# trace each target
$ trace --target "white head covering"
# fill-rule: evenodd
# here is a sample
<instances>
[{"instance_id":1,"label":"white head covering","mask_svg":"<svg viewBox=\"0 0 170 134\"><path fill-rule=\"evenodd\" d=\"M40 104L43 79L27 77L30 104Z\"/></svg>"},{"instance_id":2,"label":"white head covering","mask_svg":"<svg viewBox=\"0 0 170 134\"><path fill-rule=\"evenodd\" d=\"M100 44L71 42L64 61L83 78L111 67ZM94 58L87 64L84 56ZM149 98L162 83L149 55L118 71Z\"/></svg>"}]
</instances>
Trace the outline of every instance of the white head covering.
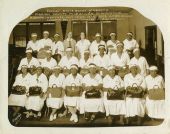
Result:
<instances>
[{"instance_id":1,"label":"white head covering","mask_svg":"<svg viewBox=\"0 0 170 134\"><path fill-rule=\"evenodd\" d=\"M128 31L127 35L133 36L133 33L129 32Z\"/></svg>"},{"instance_id":2,"label":"white head covering","mask_svg":"<svg viewBox=\"0 0 170 134\"><path fill-rule=\"evenodd\" d=\"M85 50L84 53L90 53L90 51L89 50Z\"/></svg>"},{"instance_id":3,"label":"white head covering","mask_svg":"<svg viewBox=\"0 0 170 134\"><path fill-rule=\"evenodd\" d=\"M49 53L52 53L52 50L48 50L45 52Z\"/></svg>"},{"instance_id":4,"label":"white head covering","mask_svg":"<svg viewBox=\"0 0 170 134\"><path fill-rule=\"evenodd\" d=\"M95 37L101 37L101 34L100 33L96 33Z\"/></svg>"},{"instance_id":5,"label":"white head covering","mask_svg":"<svg viewBox=\"0 0 170 134\"><path fill-rule=\"evenodd\" d=\"M52 68L54 69L61 69L61 66L57 65Z\"/></svg>"},{"instance_id":6,"label":"white head covering","mask_svg":"<svg viewBox=\"0 0 170 134\"><path fill-rule=\"evenodd\" d=\"M105 48L105 46L103 45L99 45L98 47L98 51L100 48Z\"/></svg>"},{"instance_id":7,"label":"white head covering","mask_svg":"<svg viewBox=\"0 0 170 134\"><path fill-rule=\"evenodd\" d=\"M27 49L25 53L32 53L32 50L31 49Z\"/></svg>"},{"instance_id":8,"label":"white head covering","mask_svg":"<svg viewBox=\"0 0 170 134\"><path fill-rule=\"evenodd\" d=\"M49 32L48 31L44 31L43 34L48 34L49 36Z\"/></svg>"},{"instance_id":9,"label":"white head covering","mask_svg":"<svg viewBox=\"0 0 170 134\"><path fill-rule=\"evenodd\" d=\"M33 33L32 32L31 37L37 37L37 33Z\"/></svg>"},{"instance_id":10,"label":"white head covering","mask_svg":"<svg viewBox=\"0 0 170 134\"><path fill-rule=\"evenodd\" d=\"M138 67L138 65L136 64L130 64L129 67L130 70L132 67Z\"/></svg>"},{"instance_id":11,"label":"white head covering","mask_svg":"<svg viewBox=\"0 0 170 134\"><path fill-rule=\"evenodd\" d=\"M22 65L21 68L28 68L28 66L26 65Z\"/></svg>"},{"instance_id":12,"label":"white head covering","mask_svg":"<svg viewBox=\"0 0 170 134\"><path fill-rule=\"evenodd\" d=\"M66 50L67 52L72 51L74 50L70 47L66 48Z\"/></svg>"},{"instance_id":13,"label":"white head covering","mask_svg":"<svg viewBox=\"0 0 170 134\"><path fill-rule=\"evenodd\" d=\"M89 66L90 69L91 67L96 68L96 64L92 63L91 63L87 66Z\"/></svg>"},{"instance_id":14,"label":"white head covering","mask_svg":"<svg viewBox=\"0 0 170 134\"><path fill-rule=\"evenodd\" d=\"M112 65L108 67L107 70L117 69L115 67L115 66Z\"/></svg>"},{"instance_id":15,"label":"white head covering","mask_svg":"<svg viewBox=\"0 0 170 134\"><path fill-rule=\"evenodd\" d=\"M117 34L115 33L110 33L110 36L115 35Z\"/></svg>"},{"instance_id":16,"label":"white head covering","mask_svg":"<svg viewBox=\"0 0 170 134\"><path fill-rule=\"evenodd\" d=\"M156 66L150 66L149 70L152 71L157 71L158 69L158 67Z\"/></svg>"},{"instance_id":17,"label":"white head covering","mask_svg":"<svg viewBox=\"0 0 170 134\"><path fill-rule=\"evenodd\" d=\"M119 45L123 46L125 45L121 42L117 42L116 45L117 46L121 46Z\"/></svg>"},{"instance_id":18,"label":"white head covering","mask_svg":"<svg viewBox=\"0 0 170 134\"><path fill-rule=\"evenodd\" d=\"M76 64L72 64L70 67L70 69L74 69L73 68L78 70L78 65Z\"/></svg>"},{"instance_id":19,"label":"white head covering","mask_svg":"<svg viewBox=\"0 0 170 134\"><path fill-rule=\"evenodd\" d=\"M133 55L136 51L140 51L140 49L139 48L135 48L133 51Z\"/></svg>"},{"instance_id":20,"label":"white head covering","mask_svg":"<svg viewBox=\"0 0 170 134\"><path fill-rule=\"evenodd\" d=\"M61 36L57 33L53 36L56 37L56 36L59 37Z\"/></svg>"}]
</instances>

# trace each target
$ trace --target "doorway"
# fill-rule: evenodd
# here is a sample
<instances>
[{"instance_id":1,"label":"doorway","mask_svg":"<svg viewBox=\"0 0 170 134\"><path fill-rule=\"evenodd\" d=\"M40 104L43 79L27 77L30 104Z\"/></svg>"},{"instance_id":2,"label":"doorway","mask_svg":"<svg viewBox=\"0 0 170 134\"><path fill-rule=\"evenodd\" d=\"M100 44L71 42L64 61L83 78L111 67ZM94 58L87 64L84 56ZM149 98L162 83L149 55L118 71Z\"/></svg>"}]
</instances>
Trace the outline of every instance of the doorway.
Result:
<instances>
[{"instance_id":1,"label":"doorway","mask_svg":"<svg viewBox=\"0 0 170 134\"><path fill-rule=\"evenodd\" d=\"M157 26L146 26L145 29L145 51L146 49L145 53L146 51L145 56L147 57L148 61L149 64L152 65L156 65L157 63Z\"/></svg>"}]
</instances>

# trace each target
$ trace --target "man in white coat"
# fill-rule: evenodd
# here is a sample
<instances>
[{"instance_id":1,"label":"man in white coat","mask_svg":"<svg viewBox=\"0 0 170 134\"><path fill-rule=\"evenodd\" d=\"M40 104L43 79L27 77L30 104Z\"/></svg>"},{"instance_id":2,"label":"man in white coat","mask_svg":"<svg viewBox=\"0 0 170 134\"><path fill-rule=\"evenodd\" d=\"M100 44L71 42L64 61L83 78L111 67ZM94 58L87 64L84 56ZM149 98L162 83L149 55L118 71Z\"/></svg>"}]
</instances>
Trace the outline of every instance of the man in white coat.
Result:
<instances>
[{"instance_id":1,"label":"man in white coat","mask_svg":"<svg viewBox=\"0 0 170 134\"><path fill-rule=\"evenodd\" d=\"M106 48L106 46L105 42L100 38L102 37L100 33L96 33L95 38L95 39L91 44L89 48L91 56L92 57L93 57L98 54L98 46L100 45L104 45Z\"/></svg>"},{"instance_id":2,"label":"man in white coat","mask_svg":"<svg viewBox=\"0 0 170 134\"><path fill-rule=\"evenodd\" d=\"M79 59L84 57L84 51L89 49L90 43L90 41L89 40L85 38L85 34L86 33L82 32L80 34L80 40L77 42L76 47L76 55L78 56L78 60Z\"/></svg>"},{"instance_id":3,"label":"man in white coat","mask_svg":"<svg viewBox=\"0 0 170 134\"><path fill-rule=\"evenodd\" d=\"M62 57L64 54L64 45L62 41L60 41L60 36L57 32L54 36L54 41L52 45L52 55L56 54L60 54Z\"/></svg>"},{"instance_id":4,"label":"man in white coat","mask_svg":"<svg viewBox=\"0 0 170 134\"><path fill-rule=\"evenodd\" d=\"M43 39L39 40L39 47L40 45L39 50L43 48L48 49L46 50L51 49L52 49L52 41L49 37L49 32L48 31L44 31L43 34Z\"/></svg>"},{"instance_id":5,"label":"man in white coat","mask_svg":"<svg viewBox=\"0 0 170 134\"><path fill-rule=\"evenodd\" d=\"M32 56L32 50L28 49L27 51L26 49L26 57L21 59L18 69L18 71L21 70L21 66L23 65L27 65L29 69L31 66L35 66L35 67L39 66L39 61L35 58Z\"/></svg>"}]
</instances>

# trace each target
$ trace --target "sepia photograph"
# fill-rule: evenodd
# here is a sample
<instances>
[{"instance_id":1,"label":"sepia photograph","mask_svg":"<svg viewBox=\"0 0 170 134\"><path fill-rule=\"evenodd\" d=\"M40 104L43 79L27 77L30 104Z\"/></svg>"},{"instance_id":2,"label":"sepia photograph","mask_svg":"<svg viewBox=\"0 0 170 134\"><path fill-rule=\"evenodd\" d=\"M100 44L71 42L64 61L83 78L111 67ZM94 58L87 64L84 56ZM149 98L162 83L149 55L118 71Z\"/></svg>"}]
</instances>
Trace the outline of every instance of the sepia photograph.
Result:
<instances>
[{"instance_id":1,"label":"sepia photograph","mask_svg":"<svg viewBox=\"0 0 170 134\"><path fill-rule=\"evenodd\" d=\"M117 6L85 7L47 7L38 9L15 26L10 35L8 45L8 119L12 126L19 127L119 127L152 126L157 126L162 124L165 118L165 78L164 39L162 33L158 25L148 18L144 16L134 8Z\"/></svg>"}]
</instances>

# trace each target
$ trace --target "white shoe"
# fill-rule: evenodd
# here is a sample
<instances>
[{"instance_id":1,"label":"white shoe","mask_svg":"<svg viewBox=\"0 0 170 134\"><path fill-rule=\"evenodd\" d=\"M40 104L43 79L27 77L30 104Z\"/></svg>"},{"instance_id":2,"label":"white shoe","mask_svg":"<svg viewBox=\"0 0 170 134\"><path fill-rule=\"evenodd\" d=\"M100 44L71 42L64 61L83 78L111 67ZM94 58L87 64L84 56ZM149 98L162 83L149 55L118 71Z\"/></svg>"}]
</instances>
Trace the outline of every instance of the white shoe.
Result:
<instances>
[{"instance_id":1,"label":"white shoe","mask_svg":"<svg viewBox=\"0 0 170 134\"><path fill-rule=\"evenodd\" d=\"M70 120L71 121L75 120L74 119L74 116L72 114Z\"/></svg>"},{"instance_id":2,"label":"white shoe","mask_svg":"<svg viewBox=\"0 0 170 134\"><path fill-rule=\"evenodd\" d=\"M74 116L74 122L77 123L78 122L78 118L76 114Z\"/></svg>"},{"instance_id":3,"label":"white shoe","mask_svg":"<svg viewBox=\"0 0 170 134\"><path fill-rule=\"evenodd\" d=\"M53 117L54 121L56 119L57 115L58 114L54 114Z\"/></svg>"},{"instance_id":4,"label":"white shoe","mask_svg":"<svg viewBox=\"0 0 170 134\"><path fill-rule=\"evenodd\" d=\"M54 117L53 119L53 115L50 115L49 121L53 121Z\"/></svg>"}]
</instances>

